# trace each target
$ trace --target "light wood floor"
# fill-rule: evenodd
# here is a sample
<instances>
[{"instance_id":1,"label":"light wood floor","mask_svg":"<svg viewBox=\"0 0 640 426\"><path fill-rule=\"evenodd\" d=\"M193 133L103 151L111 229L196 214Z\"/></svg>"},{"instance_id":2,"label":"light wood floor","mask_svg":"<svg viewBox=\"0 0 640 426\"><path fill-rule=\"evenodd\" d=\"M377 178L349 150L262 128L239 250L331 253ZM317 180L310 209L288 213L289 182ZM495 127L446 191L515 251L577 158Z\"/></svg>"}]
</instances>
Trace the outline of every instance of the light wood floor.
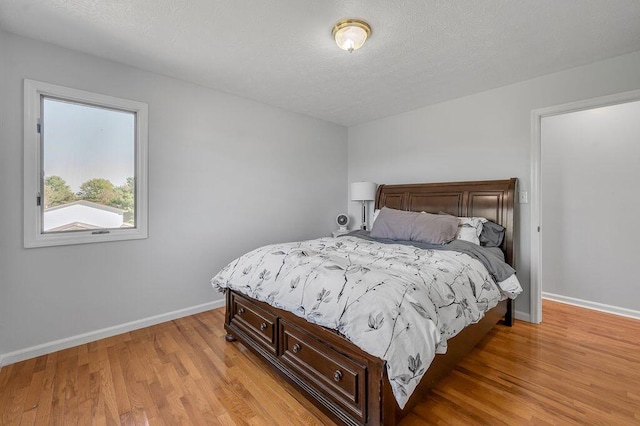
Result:
<instances>
[{"instance_id":1,"label":"light wood floor","mask_svg":"<svg viewBox=\"0 0 640 426\"><path fill-rule=\"evenodd\" d=\"M156 424L173 425L260 424L295 425L332 424L323 414L239 343L225 343L222 308L7 366L0 371L0 425L35 424L83 425L96 424ZM640 424L640 321L544 301L544 323L537 326L518 321L513 328L497 326L465 360L403 421L402 425L433 424L562 424L602 424L611 425Z\"/></svg>"}]
</instances>

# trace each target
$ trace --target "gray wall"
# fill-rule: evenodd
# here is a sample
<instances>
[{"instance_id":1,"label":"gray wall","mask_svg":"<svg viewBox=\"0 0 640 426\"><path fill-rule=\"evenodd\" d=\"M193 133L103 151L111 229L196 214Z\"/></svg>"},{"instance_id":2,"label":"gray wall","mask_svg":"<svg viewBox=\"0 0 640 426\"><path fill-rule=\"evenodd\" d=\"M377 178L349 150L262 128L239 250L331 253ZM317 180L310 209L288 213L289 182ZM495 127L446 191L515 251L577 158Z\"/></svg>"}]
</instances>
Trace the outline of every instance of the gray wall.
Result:
<instances>
[{"instance_id":1,"label":"gray wall","mask_svg":"<svg viewBox=\"0 0 640 426\"><path fill-rule=\"evenodd\" d=\"M5 48L5 33L0 29L0 151L5 144L3 132L7 125L2 99L4 99L6 91L5 76L6 55ZM0 251L0 367L2 364L2 356L5 346L4 337L9 327L2 319L2 313L7 311L9 303L5 294L4 286L5 264L3 251ZM0 156L0 198L4 193L4 186L8 184L8 175L7 173L10 162L6 155L3 152ZM6 202L0 199L0 212L4 211ZM0 227L4 219L4 212L0 216ZM5 238L0 234L0 246ZM20 202L21 198L17 198L13 202ZM23 221L18 217L20 226Z\"/></svg>"},{"instance_id":2,"label":"gray wall","mask_svg":"<svg viewBox=\"0 0 640 426\"><path fill-rule=\"evenodd\" d=\"M640 88L640 52L623 56L439 104L349 128L349 159L348 172L349 182L364 180L380 183L397 183L497 179L515 177L520 178L520 190L530 191L531 110ZM530 261L530 211L529 204L520 206L518 213L519 227L516 259L519 278L526 290L515 302L520 318L528 318L530 311L529 287ZM359 217L358 203L349 202L349 212L354 219Z\"/></svg>"},{"instance_id":3,"label":"gray wall","mask_svg":"<svg viewBox=\"0 0 640 426\"><path fill-rule=\"evenodd\" d=\"M640 312L640 288L637 284L638 242L640 238L640 227L636 225L635 215L640 209L638 186L640 179L640 101L542 118L541 130L541 180L542 264L542 290L546 297L577 302L593 302Z\"/></svg>"},{"instance_id":4,"label":"gray wall","mask_svg":"<svg viewBox=\"0 0 640 426\"><path fill-rule=\"evenodd\" d=\"M328 236L335 227L334 216L345 209L347 194L347 129L339 126L102 59L0 32L1 83L0 116L0 345L0 355L76 335L206 303L222 297L209 284L210 278L233 258L257 246L268 243ZM149 238L144 240L33 249L23 249L22 209L23 155L23 78L33 79L145 102L149 104Z\"/></svg>"}]
</instances>

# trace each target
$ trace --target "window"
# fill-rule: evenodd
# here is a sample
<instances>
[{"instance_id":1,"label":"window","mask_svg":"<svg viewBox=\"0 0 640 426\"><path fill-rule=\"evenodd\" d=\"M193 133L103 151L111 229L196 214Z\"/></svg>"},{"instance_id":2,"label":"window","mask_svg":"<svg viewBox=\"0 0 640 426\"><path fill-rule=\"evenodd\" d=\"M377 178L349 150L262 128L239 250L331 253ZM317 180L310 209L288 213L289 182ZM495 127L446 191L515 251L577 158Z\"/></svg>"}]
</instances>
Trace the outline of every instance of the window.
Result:
<instances>
[{"instance_id":1,"label":"window","mask_svg":"<svg viewBox=\"0 0 640 426\"><path fill-rule=\"evenodd\" d=\"M24 247L36 247L147 238L147 104L31 80L25 80L24 157Z\"/></svg>"}]
</instances>

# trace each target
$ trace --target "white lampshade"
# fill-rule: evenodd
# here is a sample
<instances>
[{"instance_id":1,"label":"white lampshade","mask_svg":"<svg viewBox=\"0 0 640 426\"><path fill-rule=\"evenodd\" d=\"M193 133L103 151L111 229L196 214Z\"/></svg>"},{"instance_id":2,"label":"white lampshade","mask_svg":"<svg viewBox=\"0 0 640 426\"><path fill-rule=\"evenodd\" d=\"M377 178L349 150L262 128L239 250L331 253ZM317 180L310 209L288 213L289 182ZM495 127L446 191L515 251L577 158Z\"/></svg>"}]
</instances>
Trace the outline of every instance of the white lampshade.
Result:
<instances>
[{"instance_id":1,"label":"white lampshade","mask_svg":"<svg viewBox=\"0 0 640 426\"><path fill-rule=\"evenodd\" d=\"M351 184L351 201L370 201L375 200L377 184L372 182L355 182Z\"/></svg>"}]
</instances>

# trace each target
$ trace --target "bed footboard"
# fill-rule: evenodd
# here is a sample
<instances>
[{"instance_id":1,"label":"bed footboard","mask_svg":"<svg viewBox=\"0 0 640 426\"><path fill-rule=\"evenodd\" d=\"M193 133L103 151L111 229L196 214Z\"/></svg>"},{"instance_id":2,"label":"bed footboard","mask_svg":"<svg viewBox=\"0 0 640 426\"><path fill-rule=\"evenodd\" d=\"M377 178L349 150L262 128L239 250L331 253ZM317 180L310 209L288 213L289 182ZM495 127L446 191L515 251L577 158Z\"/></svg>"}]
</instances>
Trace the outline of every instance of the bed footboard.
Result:
<instances>
[{"instance_id":1,"label":"bed footboard","mask_svg":"<svg viewBox=\"0 0 640 426\"><path fill-rule=\"evenodd\" d=\"M276 308L233 291L226 290L226 340L231 342L237 339L271 365L279 374L305 394L307 398L338 423L349 425L395 425L434 387L438 380L450 372L463 357L468 354L495 324L506 318L509 302L505 300L488 312L481 321L468 327L448 342L448 354L437 356L403 410L397 404L386 375L386 369L383 361L366 353L333 331L308 322L288 312Z\"/></svg>"}]
</instances>

